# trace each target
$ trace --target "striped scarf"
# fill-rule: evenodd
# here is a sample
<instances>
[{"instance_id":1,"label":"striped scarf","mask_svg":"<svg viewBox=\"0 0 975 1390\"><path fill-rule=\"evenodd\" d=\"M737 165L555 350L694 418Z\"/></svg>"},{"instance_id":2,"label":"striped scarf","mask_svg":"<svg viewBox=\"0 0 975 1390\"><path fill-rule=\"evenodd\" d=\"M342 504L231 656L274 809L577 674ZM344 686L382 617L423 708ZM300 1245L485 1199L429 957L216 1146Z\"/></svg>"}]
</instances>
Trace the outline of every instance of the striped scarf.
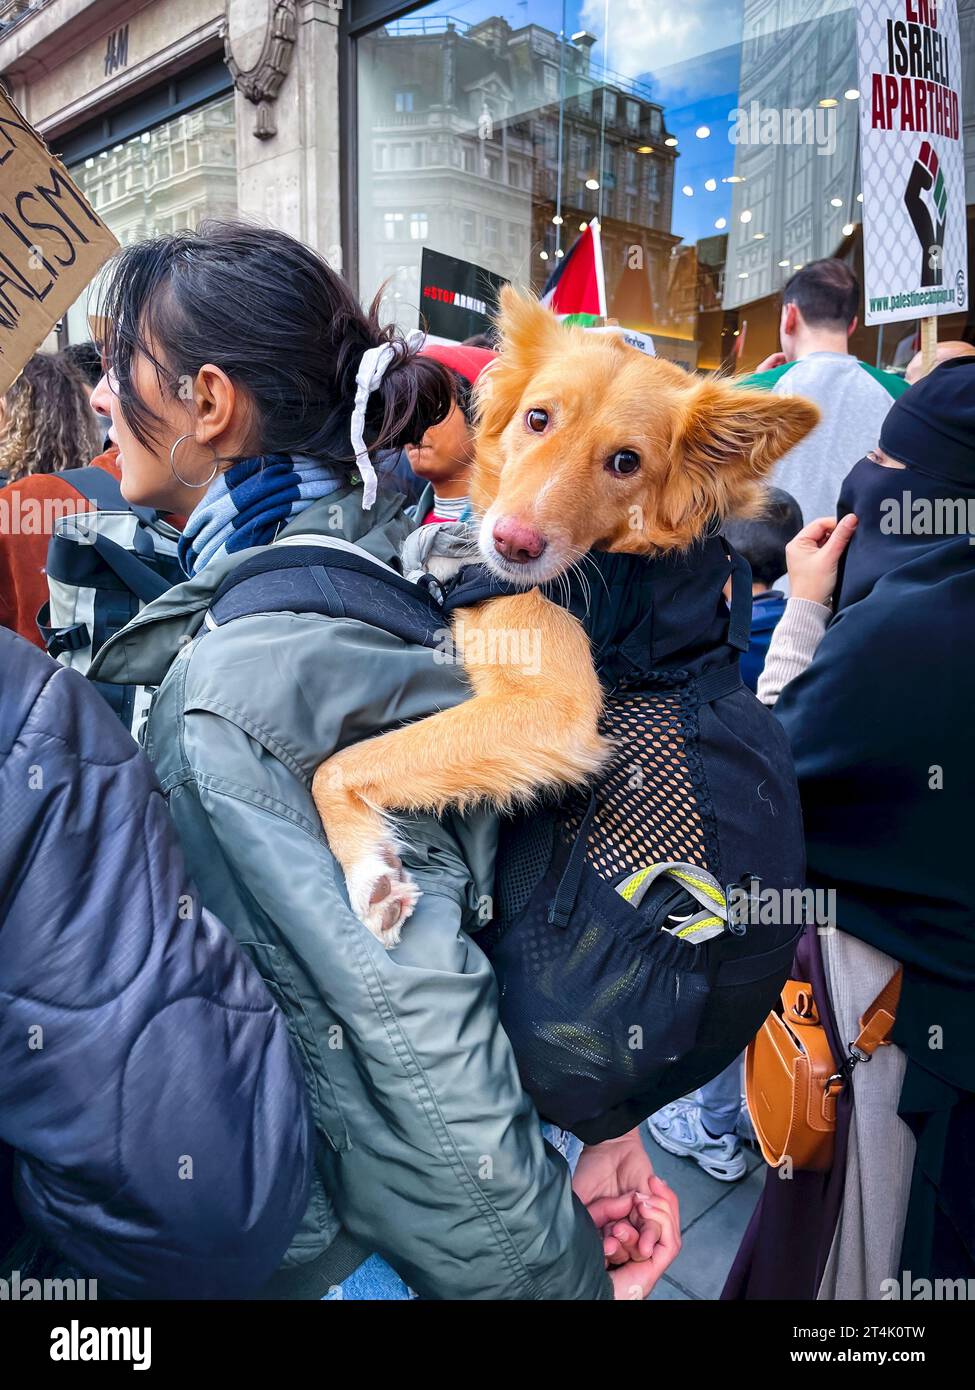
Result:
<instances>
[{"instance_id":1,"label":"striped scarf","mask_svg":"<svg viewBox=\"0 0 975 1390\"><path fill-rule=\"evenodd\" d=\"M243 459L216 477L189 517L179 543L179 560L185 572L191 576L211 562L219 554L228 554L271 543L282 526L318 500L337 490L343 483L333 468L319 460L300 455L271 454Z\"/></svg>"}]
</instances>

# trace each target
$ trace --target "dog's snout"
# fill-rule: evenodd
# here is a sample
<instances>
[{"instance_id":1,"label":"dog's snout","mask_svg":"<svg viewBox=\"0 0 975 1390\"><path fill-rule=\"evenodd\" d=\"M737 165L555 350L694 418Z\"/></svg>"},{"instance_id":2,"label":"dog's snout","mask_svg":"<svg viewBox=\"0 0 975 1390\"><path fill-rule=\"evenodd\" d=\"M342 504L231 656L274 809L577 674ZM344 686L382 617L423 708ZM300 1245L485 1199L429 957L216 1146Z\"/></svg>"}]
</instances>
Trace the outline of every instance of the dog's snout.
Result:
<instances>
[{"instance_id":1,"label":"dog's snout","mask_svg":"<svg viewBox=\"0 0 975 1390\"><path fill-rule=\"evenodd\" d=\"M539 558L546 548L546 541L537 528L509 517L503 517L495 523L493 530L493 541L496 552L507 561L518 564L526 564Z\"/></svg>"}]
</instances>

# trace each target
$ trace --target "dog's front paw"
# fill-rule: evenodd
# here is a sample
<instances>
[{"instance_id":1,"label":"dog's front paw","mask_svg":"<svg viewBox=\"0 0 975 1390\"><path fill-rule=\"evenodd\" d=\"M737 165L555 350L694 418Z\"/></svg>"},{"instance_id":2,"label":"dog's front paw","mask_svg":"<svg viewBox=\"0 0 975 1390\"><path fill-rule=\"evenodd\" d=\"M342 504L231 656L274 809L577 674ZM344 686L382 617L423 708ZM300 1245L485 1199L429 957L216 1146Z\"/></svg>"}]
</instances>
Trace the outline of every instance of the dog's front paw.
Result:
<instances>
[{"instance_id":1,"label":"dog's front paw","mask_svg":"<svg viewBox=\"0 0 975 1390\"><path fill-rule=\"evenodd\" d=\"M403 926L412 913L420 895L418 888L404 868L392 845L388 843L352 863L345 876L352 910L387 950L399 944Z\"/></svg>"}]
</instances>

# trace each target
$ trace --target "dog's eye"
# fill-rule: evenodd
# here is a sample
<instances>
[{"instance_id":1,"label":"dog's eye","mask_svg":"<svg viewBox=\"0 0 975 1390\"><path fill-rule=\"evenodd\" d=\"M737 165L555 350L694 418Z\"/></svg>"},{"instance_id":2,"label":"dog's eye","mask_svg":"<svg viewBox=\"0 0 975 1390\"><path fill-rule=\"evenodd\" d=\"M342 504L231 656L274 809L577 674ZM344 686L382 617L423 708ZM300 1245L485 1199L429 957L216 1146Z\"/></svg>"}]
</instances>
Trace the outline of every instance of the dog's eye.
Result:
<instances>
[{"instance_id":1,"label":"dog's eye","mask_svg":"<svg viewBox=\"0 0 975 1390\"><path fill-rule=\"evenodd\" d=\"M618 476L626 476L635 473L640 467L640 458L634 451L625 449L616 452L607 462L606 468Z\"/></svg>"},{"instance_id":2,"label":"dog's eye","mask_svg":"<svg viewBox=\"0 0 975 1390\"><path fill-rule=\"evenodd\" d=\"M547 411L539 408L532 408L526 414L525 419L525 423L528 429L536 433L543 433L547 427L549 422L549 416Z\"/></svg>"}]
</instances>

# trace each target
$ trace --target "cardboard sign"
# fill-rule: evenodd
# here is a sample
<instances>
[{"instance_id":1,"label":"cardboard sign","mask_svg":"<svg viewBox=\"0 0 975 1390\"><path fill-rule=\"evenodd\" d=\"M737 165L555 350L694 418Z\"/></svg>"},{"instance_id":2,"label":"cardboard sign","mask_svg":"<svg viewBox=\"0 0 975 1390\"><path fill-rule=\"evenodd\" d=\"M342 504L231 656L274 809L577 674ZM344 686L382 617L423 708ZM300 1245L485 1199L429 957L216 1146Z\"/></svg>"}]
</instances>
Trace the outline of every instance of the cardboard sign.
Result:
<instances>
[{"instance_id":1,"label":"cardboard sign","mask_svg":"<svg viewBox=\"0 0 975 1390\"><path fill-rule=\"evenodd\" d=\"M865 320L870 325L964 311L968 305L965 165L963 146L961 83L962 62L956 0L858 0L858 43L864 244Z\"/></svg>"},{"instance_id":2,"label":"cardboard sign","mask_svg":"<svg viewBox=\"0 0 975 1390\"><path fill-rule=\"evenodd\" d=\"M492 326L492 318L497 309L500 290L506 282L504 278L475 264L423 247L421 261L420 324L428 333L456 343L480 333L488 332Z\"/></svg>"},{"instance_id":3,"label":"cardboard sign","mask_svg":"<svg viewBox=\"0 0 975 1390\"><path fill-rule=\"evenodd\" d=\"M51 330L119 244L39 136L8 98L0 91L0 393L6 391Z\"/></svg>"}]
</instances>

